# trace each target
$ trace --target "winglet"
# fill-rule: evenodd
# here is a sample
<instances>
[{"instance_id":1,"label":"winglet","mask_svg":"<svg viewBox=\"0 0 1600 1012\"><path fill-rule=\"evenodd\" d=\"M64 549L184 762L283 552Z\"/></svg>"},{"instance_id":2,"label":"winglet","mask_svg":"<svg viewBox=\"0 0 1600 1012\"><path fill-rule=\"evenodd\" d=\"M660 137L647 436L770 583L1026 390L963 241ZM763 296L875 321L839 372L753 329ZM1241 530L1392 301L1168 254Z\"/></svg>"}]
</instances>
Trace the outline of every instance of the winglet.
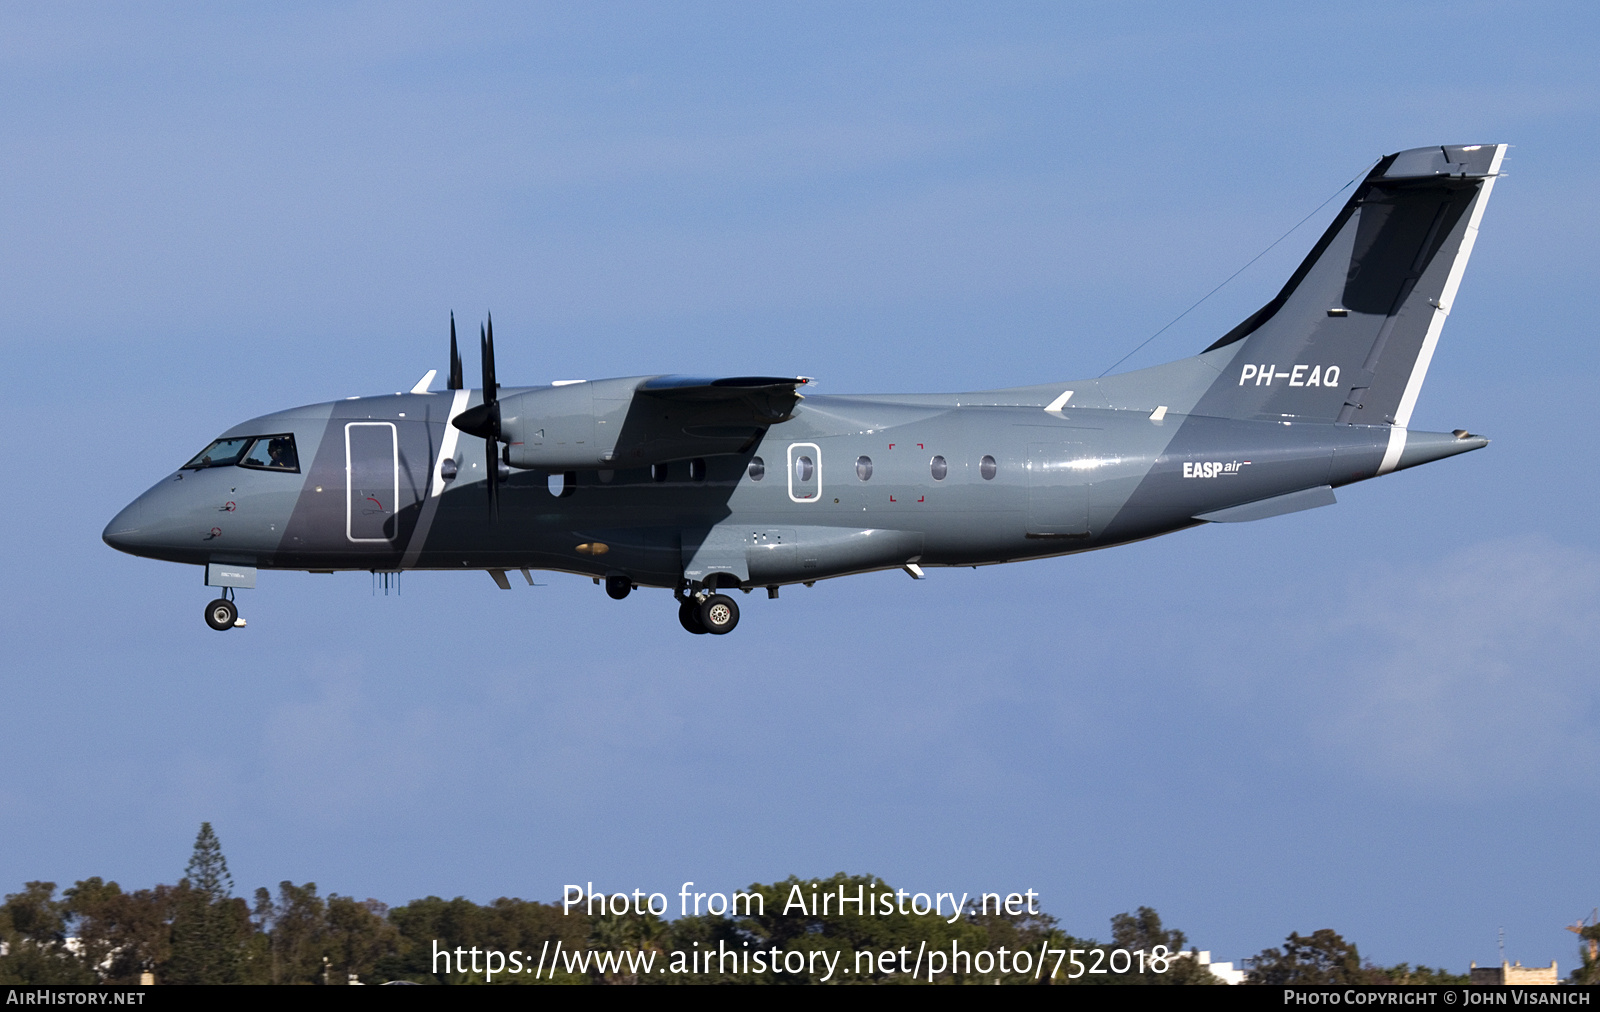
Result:
<instances>
[{"instance_id":1,"label":"winglet","mask_svg":"<svg viewBox=\"0 0 1600 1012\"><path fill-rule=\"evenodd\" d=\"M438 369L431 369L408 391L413 394L423 394L427 393L431 384L437 375Z\"/></svg>"}]
</instances>

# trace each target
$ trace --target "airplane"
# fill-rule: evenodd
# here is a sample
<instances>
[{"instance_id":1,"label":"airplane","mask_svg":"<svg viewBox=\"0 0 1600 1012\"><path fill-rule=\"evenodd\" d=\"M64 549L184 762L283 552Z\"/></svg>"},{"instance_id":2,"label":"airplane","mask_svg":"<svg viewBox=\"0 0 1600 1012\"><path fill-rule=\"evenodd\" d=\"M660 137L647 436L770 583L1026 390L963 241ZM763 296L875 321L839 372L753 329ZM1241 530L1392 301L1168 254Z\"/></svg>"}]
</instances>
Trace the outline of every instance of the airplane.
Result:
<instances>
[{"instance_id":1,"label":"airplane","mask_svg":"<svg viewBox=\"0 0 1600 1012\"><path fill-rule=\"evenodd\" d=\"M616 600L641 587L671 590L685 631L726 635L740 622L734 590L748 593L865 572L997 564L1093 551L1205 524L1254 521L1335 503L1335 488L1487 446L1481 435L1410 430L1413 411L1508 146L1475 144L1413 148L1378 159L1277 296L1195 357L1106 377L966 393L841 396L806 394L807 377L656 375L502 388L495 379L492 319L480 329L481 389L464 387L453 312L447 389L433 392L434 369L408 392L297 407L237 424L124 508L103 531L104 542L129 554L204 567L206 587L222 588L204 618L217 631L242 627L234 591L255 586L259 570L338 571L480 570L509 591L509 573L549 570L589 576Z\"/></svg>"}]
</instances>

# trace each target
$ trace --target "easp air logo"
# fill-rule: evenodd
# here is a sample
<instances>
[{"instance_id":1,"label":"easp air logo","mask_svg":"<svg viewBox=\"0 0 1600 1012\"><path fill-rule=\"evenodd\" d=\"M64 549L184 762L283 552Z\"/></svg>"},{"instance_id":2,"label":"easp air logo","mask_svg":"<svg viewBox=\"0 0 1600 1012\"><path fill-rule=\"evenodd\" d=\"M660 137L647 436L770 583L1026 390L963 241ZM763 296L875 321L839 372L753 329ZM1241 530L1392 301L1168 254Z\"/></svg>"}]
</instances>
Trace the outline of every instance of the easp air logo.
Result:
<instances>
[{"instance_id":1,"label":"easp air logo","mask_svg":"<svg viewBox=\"0 0 1600 1012\"><path fill-rule=\"evenodd\" d=\"M1237 475L1242 468L1250 465L1252 461L1243 461L1234 460L1225 462L1221 461L1183 462L1183 478L1209 479L1227 475Z\"/></svg>"}]
</instances>

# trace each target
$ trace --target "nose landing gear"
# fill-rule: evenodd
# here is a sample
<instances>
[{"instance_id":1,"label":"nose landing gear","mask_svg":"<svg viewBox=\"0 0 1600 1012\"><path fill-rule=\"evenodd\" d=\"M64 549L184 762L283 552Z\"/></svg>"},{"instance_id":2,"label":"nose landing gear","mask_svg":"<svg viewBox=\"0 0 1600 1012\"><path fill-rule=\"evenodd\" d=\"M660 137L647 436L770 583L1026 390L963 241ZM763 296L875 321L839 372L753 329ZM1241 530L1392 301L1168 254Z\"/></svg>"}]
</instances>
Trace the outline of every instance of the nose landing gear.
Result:
<instances>
[{"instance_id":1,"label":"nose landing gear","mask_svg":"<svg viewBox=\"0 0 1600 1012\"><path fill-rule=\"evenodd\" d=\"M239 617L237 607L232 598L232 589L224 588L222 597L212 601L205 607L205 621L213 630L224 631L237 627L241 628L246 626L246 621Z\"/></svg>"}]
</instances>

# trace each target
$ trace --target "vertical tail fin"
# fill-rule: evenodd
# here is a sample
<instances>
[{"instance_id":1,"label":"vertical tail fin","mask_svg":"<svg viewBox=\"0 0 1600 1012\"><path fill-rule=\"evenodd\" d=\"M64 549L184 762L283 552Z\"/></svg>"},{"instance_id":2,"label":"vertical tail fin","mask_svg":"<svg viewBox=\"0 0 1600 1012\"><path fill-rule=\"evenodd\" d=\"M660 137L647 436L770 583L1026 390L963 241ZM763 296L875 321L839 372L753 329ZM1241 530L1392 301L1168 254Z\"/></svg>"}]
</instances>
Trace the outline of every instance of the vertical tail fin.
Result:
<instances>
[{"instance_id":1,"label":"vertical tail fin","mask_svg":"<svg viewBox=\"0 0 1600 1012\"><path fill-rule=\"evenodd\" d=\"M1206 350L1239 345L1228 367L1195 409L1198 413L1249 418L1297 418L1406 428L1477 235L1479 222L1506 150L1503 144L1417 148L1384 157L1370 172L1278 296Z\"/></svg>"}]
</instances>

